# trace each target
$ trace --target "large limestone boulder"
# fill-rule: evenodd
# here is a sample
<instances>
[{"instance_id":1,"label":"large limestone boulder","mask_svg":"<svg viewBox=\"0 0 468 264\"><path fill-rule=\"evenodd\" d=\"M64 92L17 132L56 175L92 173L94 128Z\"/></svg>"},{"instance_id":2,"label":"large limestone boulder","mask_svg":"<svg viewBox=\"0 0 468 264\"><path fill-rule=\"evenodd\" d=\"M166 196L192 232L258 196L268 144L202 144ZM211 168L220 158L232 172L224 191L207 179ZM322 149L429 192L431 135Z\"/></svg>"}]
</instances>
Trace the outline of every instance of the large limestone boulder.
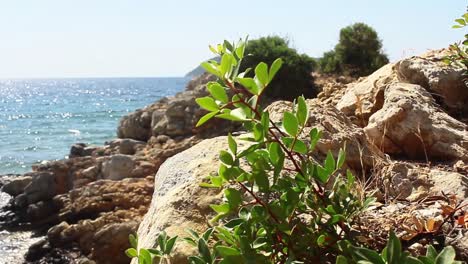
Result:
<instances>
[{"instance_id":1,"label":"large limestone boulder","mask_svg":"<svg viewBox=\"0 0 468 264\"><path fill-rule=\"evenodd\" d=\"M150 208L145 216L138 229L139 247L146 248L152 248L159 233L164 230L171 236L183 237L187 235L186 229L190 228L200 232L204 231L208 226L208 222L214 214L209 205L219 202L223 194L217 189L205 188L198 186L206 176L217 172L219 165L218 155L220 150L227 149L227 137L219 137L206 140L166 160L159 169L155 177L155 188ZM176 245L171 263L187 263L187 257L196 253L196 249L185 243L181 242ZM131 263L138 263L134 259Z\"/></svg>"},{"instance_id":2,"label":"large limestone boulder","mask_svg":"<svg viewBox=\"0 0 468 264\"><path fill-rule=\"evenodd\" d=\"M431 95L427 90L418 85L402 83L394 83L385 90L385 100L382 108L370 117L368 126L364 128L365 132L370 139L386 153L397 155L403 155L412 159L416 159L455 160L460 159L465 161L468 160L468 129L467 125L453 118L440 109Z\"/></svg>"},{"instance_id":3,"label":"large limestone boulder","mask_svg":"<svg viewBox=\"0 0 468 264\"><path fill-rule=\"evenodd\" d=\"M349 84L344 94L341 99L337 104L336 107L348 116L357 118L356 123L365 126L369 117L375 112L382 107L384 99L384 91L387 86L396 80L396 75L393 70L394 64L388 64L381 68L369 76L361 79L355 83Z\"/></svg>"},{"instance_id":4,"label":"large limestone boulder","mask_svg":"<svg viewBox=\"0 0 468 264\"><path fill-rule=\"evenodd\" d=\"M399 61L395 66L398 77L400 81L420 85L424 87L447 108L454 113L463 112L468 113L466 103L468 100L468 89L467 85L463 80L464 69L460 67L447 66L443 61L444 58L448 53L446 49L441 51L433 51L421 56L416 56Z\"/></svg>"},{"instance_id":5,"label":"large limestone boulder","mask_svg":"<svg viewBox=\"0 0 468 264\"><path fill-rule=\"evenodd\" d=\"M360 172L364 170L372 168L376 164L385 160L384 154L369 141L366 136L363 129L354 124L347 116L334 107L312 100L306 100L307 104L310 110L309 115L309 119L304 130L300 137L304 140L308 142L310 130L316 128L322 131L322 138L317 142L315 155L321 160L327 155L328 151L331 151L333 155L337 156L340 149L346 147L346 165ZM275 122L281 122L284 111L291 111L292 103L285 101L276 101L266 108L270 113L270 119Z\"/></svg>"}]
</instances>

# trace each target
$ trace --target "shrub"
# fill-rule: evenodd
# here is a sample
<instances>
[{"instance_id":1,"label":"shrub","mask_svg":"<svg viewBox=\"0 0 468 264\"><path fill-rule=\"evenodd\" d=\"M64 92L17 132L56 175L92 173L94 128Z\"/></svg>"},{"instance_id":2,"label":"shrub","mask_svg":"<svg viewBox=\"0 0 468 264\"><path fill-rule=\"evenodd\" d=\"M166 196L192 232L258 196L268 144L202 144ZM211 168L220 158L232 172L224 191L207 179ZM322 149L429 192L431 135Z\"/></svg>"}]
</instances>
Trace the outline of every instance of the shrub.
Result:
<instances>
[{"instance_id":1,"label":"shrub","mask_svg":"<svg viewBox=\"0 0 468 264\"><path fill-rule=\"evenodd\" d=\"M227 42L210 49L221 57L220 63L214 61L202 63L205 70L217 76L219 81L206 84L210 95L195 100L208 113L197 122L198 127L214 117L241 122L250 133L236 139L228 134L228 149L220 151L219 158L221 163L217 174L209 176L202 186L209 188L219 188L224 190L223 202L210 206L217 214L210 222L212 226L201 235L189 229L190 236L183 239L198 249L198 255L189 257L191 264L278 263L320 263L336 261L340 263L370 263L365 252L389 263L401 263L388 261L388 256L398 256L399 261L402 253L393 247L380 255L374 251L356 246L356 234L351 227L355 218L375 200L371 196L360 200L361 195L355 185L355 178L350 171L343 170L345 151L340 149L337 158L329 152L324 162L319 164L310 157L322 133L316 129L305 128L309 117L309 109L303 96L298 97L291 111L284 112L281 125L271 121L267 111L263 111L260 101L267 88L275 80L283 64L282 58L274 60L270 66L261 61L254 69L253 77L246 77L245 72L238 73L245 53L245 41L234 45ZM162 253L171 254L163 245L168 243L160 243L155 253L158 257ZM251 142L250 146L244 150L237 147L239 139ZM390 244L395 246L397 239L391 236ZM130 256L139 257L136 250L132 250ZM364 253L354 255L353 250Z\"/></svg>"},{"instance_id":2,"label":"shrub","mask_svg":"<svg viewBox=\"0 0 468 264\"><path fill-rule=\"evenodd\" d=\"M332 51L325 53L319 62L322 71L326 73L342 73L354 76L364 76L369 74L388 63L388 58L381 50L382 48L382 44L375 30L363 23L357 23L341 29L339 42Z\"/></svg>"},{"instance_id":3,"label":"shrub","mask_svg":"<svg viewBox=\"0 0 468 264\"><path fill-rule=\"evenodd\" d=\"M457 43L450 45L450 50L452 54L445 59L448 64L454 64L465 69L464 80L467 87L468 87L468 34L465 34L465 38L461 43ZM465 28L468 24L468 12L464 14L463 13L462 17L455 20L457 24L452 27L455 28Z\"/></svg>"},{"instance_id":4,"label":"shrub","mask_svg":"<svg viewBox=\"0 0 468 264\"><path fill-rule=\"evenodd\" d=\"M245 49L246 55L243 59L240 70L242 72L249 68L253 68L261 62L271 65L276 58L281 58L284 64L277 74L277 78L269 84L269 88L264 95L272 99L294 100L297 96L303 95L308 98L315 97L317 92L315 88L311 74L314 69L316 64L315 60L304 54L300 54L294 49L290 47L287 40L278 36L269 36L249 41Z\"/></svg>"}]
</instances>

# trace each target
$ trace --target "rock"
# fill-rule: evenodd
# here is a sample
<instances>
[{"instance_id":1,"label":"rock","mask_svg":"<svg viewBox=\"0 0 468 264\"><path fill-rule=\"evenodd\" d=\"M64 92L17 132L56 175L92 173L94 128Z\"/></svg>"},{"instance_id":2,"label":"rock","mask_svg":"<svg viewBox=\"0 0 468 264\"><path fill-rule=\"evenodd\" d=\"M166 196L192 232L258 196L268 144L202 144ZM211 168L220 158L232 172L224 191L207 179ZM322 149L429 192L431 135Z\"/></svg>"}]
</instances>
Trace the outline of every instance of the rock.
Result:
<instances>
[{"instance_id":1,"label":"rock","mask_svg":"<svg viewBox=\"0 0 468 264\"><path fill-rule=\"evenodd\" d=\"M153 247L157 236L164 229L168 235L182 237L186 236L186 229L190 228L200 232L208 228L208 220L214 215L209 205L217 202L221 197L220 190L200 187L199 185L206 176L217 171L219 165L218 152L223 149L227 149L227 137L218 137L211 139L205 140L189 149L182 152L168 159L159 169L155 179L155 188L150 208L145 216L138 229L139 247L148 248ZM187 257L195 253L195 248L185 243L178 243L175 248L171 262L180 264L187 263ZM246 146L240 145L239 150ZM137 263L133 259L131 263Z\"/></svg>"},{"instance_id":2,"label":"rock","mask_svg":"<svg viewBox=\"0 0 468 264\"><path fill-rule=\"evenodd\" d=\"M120 180L124 178L131 177L131 173L135 166L135 162L132 156L126 155L118 154L113 156L108 160L104 162L103 161L101 173L104 179L116 180Z\"/></svg>"},{"instance_id":3,"label":"rock","mask_svg":"<svg viewBox=\"0 0 468 264\"><path fill-rule=\"evenodd\" d=\"M369 76L360 80L356 83L349 84L344 95L337 104L336 107L348 116L355 116L357 119L356 123L365 126L370 116L382 107L384 99L384 92L387 86L396 80L396 75L393 71L393 64L388 64L381 68Z\"/></svg>"},{"instance_id":4,"label":"rock","mask_svg":"<svg viewBox=\"0 0 468 264\"><path fill-rule=\"evenodd\" d=\"M15 177L15 178L4 185L0 190L12 196L16 196L24 192L25 187L30 184L32 180L32 176L18 176L20 177Z\"/></svg>"},{"instance_id":5,"label":"rock","mask_svg":"<svg viewBox=\"0 0 468 264\"><path fill-rule=\"evenodd\" d=\"M91 240L92 246L90 258L101 264L128 264L129 260L124 251L130 247L128 238L130 234L134 234L136 231L139 223L134 221L129 222L121 223L115 223L107 225L94 234Z\"/></svg>"},{"instance_id":6,"label":"rock","mask_svg":"<svg viewBox=\"0 0 468 264\"><path fill-rule=\"evenodd\" d=\"M84 149L86 146L86 144L82 143L77 143L73 145L72 144L70 151L70 158L83 156Z\"/></svg>"},{"instance_id":7,"label":"rock","mask_svg":"<svg viewBox=\"0 0 468 264\"><path fill-rule=\"evenodd\" d=\"M24 192L27 196L27 204L31 204L43 200L47 200L53 198L57 193L58 195L56 179L55 175L49 172L40 172L35 174L30 184L25 188Z\"/></svg>"},{"instance_id":8,"label":"rock","mask_svg":"<svg viewBox=\"0 0 468 264\"><path fill-rule=\"evenodd\" d=\"M399 80L407 83L416 84L426 88L431 94L442 101L443 105L453 112L461 112L468 113L468 107L465 105L468 100L468 88L466 84L463 80L464 69L460 67L448 66L442 61L447 54L446 49L425 54L421 56L416 56L399 61L396 65L396 70Z\"/></svg>"},{"instance_id":9,"label":"rock","mask_svg":"<svg viewBox=\"0 0 468 264\"><path fill-rule=\"evenodd\" d=\"M149 139L151 135L151 119L147 118L148 113L143 110L138 110L130 114L121 119L119 125L117 133L119 138L133 138L133 139L145 141Z\"/></svg>"},{"instance_id":10,"label":"rock","mask_svg":"<svg viewBox=\"0 0 468 264\"><path fill-rule=\"evenodd\" d=\"M429 92L419 85L400 83L393 83L385 90L385 100L382 108L370 117L368 126L363 129L370 139L386 153L396 155L403 155L411 159L420 159L425 160L427 158L433 160L468 160L468 129L467 125L453 118L441 110L437 105Z\"/></svg>"},{"instance_id":11,"label":"rock","mask_svg":"<svg viewBox=\"0 0 468 264\"><path fill-rule=\"evenodd\" d=\"M340 149L346 146L346 164L350 167L355 169L360 172L363 169L370 169L377 163L385 160L384 154L371 143L368 140L362 128L353 124L350 119L336 108L321 103L314 100L307 100L307 104L310 110L309 115L309 119L303 132L299 138L309 142L309 133L312 128L316 128L322 131L322 137L318 142L316 146L316 154L320 155L319 159L322 160L330 150L336 158ZM283 111L290 111L292 106L291 102L281 101L277 101L266 108L270 111L270 119L275 122L281 121L283 116Z\"/></svg>"},{"instance_id":12,"label":"rock","mask_svg":"<svg viewBox=\"0 0 468 264\"><path fill-rule=\"evenodd\" d=\"M127 139L122 139L120 145L120 153L122 154L131 155L135 154L135 153L137 149L143 147L146 143L146 142L125 138Z\"/></svg>"},{"instance_id":13,"label":"rock","mask_svg":"<svg viewBox=\"0 0 468 264\"><path fill-rule=\"evenodd\" d=\"M383 181L386 189L392 197L400 199L406 199L410 201L417 201L425 197L432 196L439 196L443 193L449 195L455 194L460 201L468 199L468 178L458 172L445 171L440 168L434 168L424 165L417 165L407 162L397 161L384 166L376 172Z\"/></svg>"}]
</instances>

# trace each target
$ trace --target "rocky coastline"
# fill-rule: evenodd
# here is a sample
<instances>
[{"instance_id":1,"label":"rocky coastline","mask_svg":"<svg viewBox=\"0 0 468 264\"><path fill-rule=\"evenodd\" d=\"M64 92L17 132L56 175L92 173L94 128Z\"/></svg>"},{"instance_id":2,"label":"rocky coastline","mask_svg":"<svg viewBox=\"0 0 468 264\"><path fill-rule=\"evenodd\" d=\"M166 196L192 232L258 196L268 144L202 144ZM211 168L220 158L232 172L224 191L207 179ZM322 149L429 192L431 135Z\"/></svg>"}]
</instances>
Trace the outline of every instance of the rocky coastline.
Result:
<instances>
[{"instance_id":1,"label":"rocky coastline","mask_svg":"<svg viewBox=\"0 0 468 264\"><path fill-rule=\"evenodd\" d=\"M195 129L195 124L205 112L196 105L195 98L207 95L204 85L214 77L205 74L190 82L185 91L136 111L122 119L117 132L118 138L99 147L76 144L71 147L69 158L34 166L30 172L23 175L5 176L1 182L2 191L13 197L0 219L2 229L32 230L45 236L31 246L26 256L27 263L130 263L123 251L128 247L128 234L138 233L141 247L151 247L160 231L165 230L170 235L184 236L186 227L201 231L207 227L211 212L209 205L222 197L217 190L200 188L199 184L205 176L217 170L218 151L226 147L225 134L241 129L226 121L215 120ZM404 235L403 223L408 224L412 216L435 219L441 219L440 208L445 205L446 200L432 198L455 194L457 201L468 202L468 90L463 80L462 70L442 63L445 50L437 50L387 65L367 77L350 82L342 78L329 78L321 84L322 91L317 98L306 100L311 110L307 126L309 130L315 126L324 133L317 146L316 160L322 160L329 150L336 155L340 147L346 144L347 157L346 166L362 179L365 185L378 199L378 203L361 218L363 231L367 232L369 243L379 247L391 228ZM468 260L468 229L463 226L445 226L443 243L453 245L462 259ZM277 101L268 106L271 119L278 121L284 111L291 107L291 102ZM194 250L181 242L175 249L173 263L186 263L186 257ZM418 240L412 244L412 250L419 251L425 242Z\"/></svg>"}]
</instances>

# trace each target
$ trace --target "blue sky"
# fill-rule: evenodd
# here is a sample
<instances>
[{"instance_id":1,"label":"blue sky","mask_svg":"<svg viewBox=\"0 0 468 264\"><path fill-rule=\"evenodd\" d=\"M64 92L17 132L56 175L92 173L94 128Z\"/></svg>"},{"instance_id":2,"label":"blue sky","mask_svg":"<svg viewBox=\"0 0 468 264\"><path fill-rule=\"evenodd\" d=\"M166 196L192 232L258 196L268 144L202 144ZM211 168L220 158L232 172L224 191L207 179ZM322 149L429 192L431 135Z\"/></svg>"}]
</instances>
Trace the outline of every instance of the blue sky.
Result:
<instances>
[{"instance_id":1,"label":"blue sky","mask_svg":"<svg viewBox=\"0 0 468 264\"><path fill-rule=\"evenodd\" d=\"M444 47L462 38L466 31L451 29L452 21L466 11L467 0L328 0L324 1L302 0L279 1L275 0L238 0L230 1L208 0L56 0L0 0L0 78L96 77L182 76L203 60L212 57L207 46L228 39L235 40L248 34L252 38L272 34L278 34L289 38L296 50L317 58L335 45L341 28L355 22L364 22L375 28L383 42L384 49L393 61L431 49Z\"/></svg>"}]
</instances>

